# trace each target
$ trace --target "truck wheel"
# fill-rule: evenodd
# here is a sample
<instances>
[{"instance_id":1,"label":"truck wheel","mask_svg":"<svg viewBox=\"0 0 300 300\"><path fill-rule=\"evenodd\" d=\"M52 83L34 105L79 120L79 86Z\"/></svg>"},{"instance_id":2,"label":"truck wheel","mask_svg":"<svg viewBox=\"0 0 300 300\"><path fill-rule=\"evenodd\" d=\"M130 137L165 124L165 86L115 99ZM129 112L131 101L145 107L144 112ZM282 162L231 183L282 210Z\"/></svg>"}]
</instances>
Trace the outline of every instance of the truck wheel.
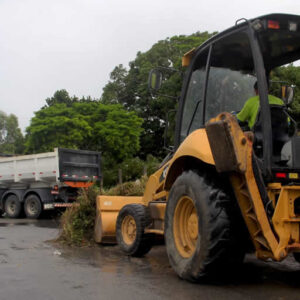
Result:
<instances>
[{"instance_id":1,"label":"truck wheel","mask_svg":"<svg viewBox=\"0 0 300 300\"><path fill-rule=\"evenodd\" d=\"M35 195L28 195L30 196L26 197L24 205L24 210L26 217L32 219L38 219L42 211L42 206L39 197Z\"/></svg>"},{"instance_id":2,"label":"truck wheel","mask_svg":"<svg viewBox=\"0 0 300 300\"><path fill-rule=\"evenodd\" d=\"M242 262L245 254L244 248L238 244L238 238L235 236L232 224L230 222L227 206L233 205L229 196L224 189L217 185L215 181L206 176L200 176L192 171L188 171L179 176L172 187L170 192L166 210L165 223L165 237L166 247L170 263L173 268L181 278L192 281L198 281L205 277L212 277L223 271L232 270L234 264Z\"/></svg>"},{"instance_id":3,"label":"truck wheel","mask_svg":"<svg viewBox=\"0 0 300 300\"><path fill-rule=\"evenodd\" d=\"M9 195L5 201L5 205L4 207L6 215L10 218L17 218L20 216L21 212L21 204L19 200L16 195Z\"/></svg>"},{"instance_id":4,"label":"truck wheel","mask_svg":"<svg viewBox=\"0 0 300 300\"><path fill-rule=\"evenodd\" d=\"M116 238L119 245L122 251L131 256L140 257L144 255L149 252L152 246L152 235L144 233L144 229L151 223L151 219L147 207L139 204L131 204L123 207L120 211L117 219L116 226Z\"/></svg>"}]
</instances>

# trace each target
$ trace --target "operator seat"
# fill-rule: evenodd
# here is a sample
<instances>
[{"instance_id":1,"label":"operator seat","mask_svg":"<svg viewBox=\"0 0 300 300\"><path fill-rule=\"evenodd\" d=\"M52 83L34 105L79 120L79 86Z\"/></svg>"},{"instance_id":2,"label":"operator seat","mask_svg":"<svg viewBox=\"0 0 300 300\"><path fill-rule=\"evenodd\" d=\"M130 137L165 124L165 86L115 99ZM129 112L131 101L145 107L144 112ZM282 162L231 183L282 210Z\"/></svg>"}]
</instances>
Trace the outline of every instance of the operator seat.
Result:
<instances>
[{"instance_id":1,"label":"operator seat","mask_svg":"<svg viewBox=\"0 0 300 300\"><path fill-rule=\"evenodd\" d=\"M272 136L273 154L272 152L273 163L278 164L285 164L281 159L281 151L284 145L289 139L289 132L288 115L285 110L285 106L281 105L270 105L271 118L272 132ZM262 124L262 120L263 116L259 110L257 118L253 128L254 134L254 142L253 146L255 154L260 158L262 158L263 152L263 143Z\"/></svg>"}]
</instances>

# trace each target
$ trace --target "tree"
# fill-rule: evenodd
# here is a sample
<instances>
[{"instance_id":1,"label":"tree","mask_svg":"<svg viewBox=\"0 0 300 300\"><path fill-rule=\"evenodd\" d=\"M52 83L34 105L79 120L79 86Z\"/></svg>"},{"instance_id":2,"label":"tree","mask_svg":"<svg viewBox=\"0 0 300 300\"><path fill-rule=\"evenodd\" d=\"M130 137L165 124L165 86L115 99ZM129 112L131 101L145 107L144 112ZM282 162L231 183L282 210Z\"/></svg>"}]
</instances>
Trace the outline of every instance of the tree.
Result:
<instances>
[{"instance_id":1,"label":"tree","mask_svg":"<svg viewBox=\"0 0 300 300\"><path fill-rule=\"evenodd\" d=\"M72 107L68 107L64 102L60 104L54 104L48 107L45 107L35 113L35 115L31 120L30 126L26 130L26 153L36 153L49 151L53 151L53 148L58 147L75 148L75 149L79 148L90 135L92 130L88 123L79 115L75 113Z\"/></svg>"},{"instance_id":2,"label":"tree","mask_svg":"<svg viewBox=\"0 0 300 300\"><path fill-rule=\"evenodd\" d=\"M18 125L18 120L16 116L12 114L8 115L0 110L0 153L11 154L22 154L24 149L24 139L21 131Z\"/></svg>"},{"instance_id":3,"label":"tree","mask_svg":"<svg viewBox=\"0 0 300 300\"><path fill-rule=\"evenodd\" d=\"M142 129L141 127L143 120L137 116L134 112L128 112L120 105L106 105L100 102L81 99L70 104L62 103L51 104L51 106L45 107L36 112L34 117L31 120L30 126L26 128L26 153L33 153L51 151L56 147L63 147L75 149L83 149L101 151L109 160L112 164L131 157L138 151L140 146L139 139Z\"/></svg>"},{"instance_id":4,"label":"tree","mask_svg":"<svg viewBox=\"0 0 300 300\"><path fill-rule=\"evenodd\" d=\"M140 157L145 158L148 153L158 156L164 156L163 143L163 134L165 127L165 118L168 111L176 107L176 99L180 93L182 82L182 78L179 72L171 72L167 74L162 88L160 92L162 94L175 97L171 98L160 96L153 98L148 91L147 84L148 75L150 70L158 66L175 68L182 72L181 63L181 59L184 53L199 45L213 35L207 32L199 33L200 32L187 36L176 36L160 41L153 45L151 49L144 53L138 52L134 61L130 62L128 71L121 65L117 66L110 75L110 80L107 85L103 88L103 93L101 99L102 103L120 103L125 109L137 112L138 115L144 119L143 128L144 130L141 137L141 146Z\"/></svg>"},{"instance_id":5,"label":"tree","mask_svg":"<svg viewBox=\"0 0 300 300\"><path fill-rule=\"evenodd\" d=\"M101 117L95 124L93 134L94 141L98 143L102 151L110 155L118 162L131 157L140 149L140 143L139 139L142 132L142 127L141 127L143 120L137 116L134 112L129 112L124 110L121 105L107 105L105 106L100 104L97 112Z\"/></svg>"},{"instance_id":6,"label":"tree","mask_svg":"<svg viewBox=\"0 0 300 300\"><path fill-rule=\"evenodd\" d=\"M119 103L120 103L119 99L126 93L126 87L125 83L128 72L123 66L121 63L120 65L116 66L112 72L110 74L110 80L108 84L103 88L102 102L106 104Z\"/></svg>"}]
</instances>

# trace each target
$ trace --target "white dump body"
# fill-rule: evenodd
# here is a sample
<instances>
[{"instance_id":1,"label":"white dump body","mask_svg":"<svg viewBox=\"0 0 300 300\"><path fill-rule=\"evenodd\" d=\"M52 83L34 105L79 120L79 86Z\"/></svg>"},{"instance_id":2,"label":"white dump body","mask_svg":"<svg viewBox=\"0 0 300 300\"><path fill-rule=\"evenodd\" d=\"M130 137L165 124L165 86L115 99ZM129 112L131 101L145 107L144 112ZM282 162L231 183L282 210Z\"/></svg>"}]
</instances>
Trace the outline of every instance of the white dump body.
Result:
<instances>
[{"instance_id":1,"label":"white dump body","mask_svg":"<svg viewBox=\"0 0 300 300\"><path fill-rule=\"evenodd\" d=\"M58 182L59 172L59 164L58 149L55 147L54 152L50 152L38 154L17 156L0 158L0 186L4 186L8 188L19 186L50 186Z\"/></svg>"}]
</instances>

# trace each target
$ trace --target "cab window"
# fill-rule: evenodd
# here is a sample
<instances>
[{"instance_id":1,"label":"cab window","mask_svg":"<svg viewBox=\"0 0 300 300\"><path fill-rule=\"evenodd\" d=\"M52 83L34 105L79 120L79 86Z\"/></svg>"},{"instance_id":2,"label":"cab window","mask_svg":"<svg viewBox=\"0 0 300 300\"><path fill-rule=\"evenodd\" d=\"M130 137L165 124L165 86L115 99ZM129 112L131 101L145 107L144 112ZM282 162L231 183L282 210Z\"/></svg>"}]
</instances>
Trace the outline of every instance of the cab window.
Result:
<instances>
[{"instance_id":1,"label":"cab window","mask_svg":"<svg viewBox=\"0 0 300 300\"><path fill-rule=\"evenodd\" d=\"M254 73L254 65L249 40L247 34L244 32L237 32L214 43L212 50L209 72L205 108L205 122L223 112L237 112L241 110L247 99L255 95L253 86L256 80Z\"/></svg>"}]
</instances>

